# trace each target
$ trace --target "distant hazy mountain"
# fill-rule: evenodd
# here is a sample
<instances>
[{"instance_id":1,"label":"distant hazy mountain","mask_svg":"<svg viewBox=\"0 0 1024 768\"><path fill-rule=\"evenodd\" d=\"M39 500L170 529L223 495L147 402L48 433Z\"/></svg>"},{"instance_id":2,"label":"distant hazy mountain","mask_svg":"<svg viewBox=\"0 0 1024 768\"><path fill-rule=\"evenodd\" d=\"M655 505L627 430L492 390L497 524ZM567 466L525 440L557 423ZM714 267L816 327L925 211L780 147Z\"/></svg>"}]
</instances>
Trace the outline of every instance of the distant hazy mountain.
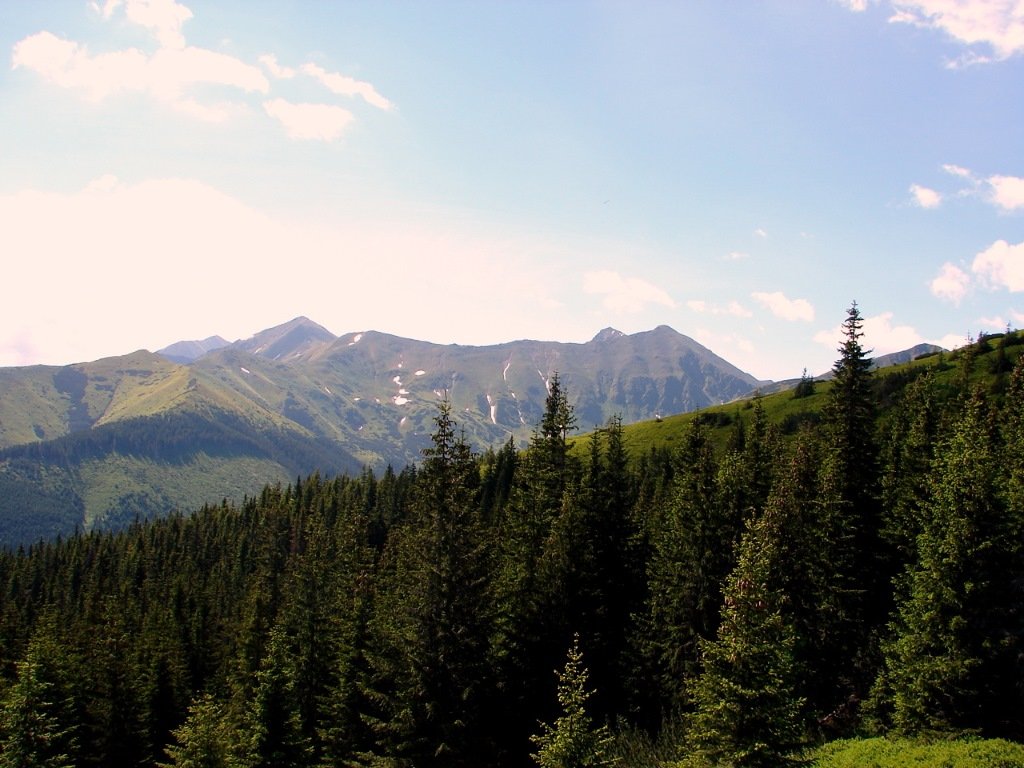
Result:
<instances>
[{"instance_id":1,"label":"distant hazy mountain","mask_svg":"<svg viewBox=\"0 0 1024 768\"><path fill-rule=\"evenodd\" d=\"M909 362L923 356L940 352L946 351L944 348L933 344L922 343L906 350L879 356L873 359L873 364L874 368L884 368Z\"/></svg>"},{"instance_id":2,"label":"distant hazy mountain","mask_svg":"<svg viewBox=\"0 0 1024 768\"><path fill-rule=\"evenodd\" d=\"M158 350L158 354L173 362L182 363L189 363L210 351L221 348L231 343L219 336L212 336L202 340L180 341Z\"/></svg>"},{"instance_id":3,"label":"distant hazy mountain","mask_svg":"<svg viewBox=\"0 0 1024 768\"><path fill-rule=\"evenodd\" d=\"M738 397L759 385L754 378L667 326L629 336L608 327L584 344L522 340L489 346L440 345L371 331L336 336L307 318L299 318L231 344L216 336L200 342L180 342L155 353L144 352L62 367L0 368L0 542L23 541L81 528L122 525L126 521L256 491L267 481L288 481L316 469L332 473L416 462L429 441L439 401L448 397L461 430L476 449L501 445L510 438L523 445L541 418L551 376L557 373L575 409L580 430L588 430L619 414L625 423L692 410Z\"/></svg>"}]
</instances>

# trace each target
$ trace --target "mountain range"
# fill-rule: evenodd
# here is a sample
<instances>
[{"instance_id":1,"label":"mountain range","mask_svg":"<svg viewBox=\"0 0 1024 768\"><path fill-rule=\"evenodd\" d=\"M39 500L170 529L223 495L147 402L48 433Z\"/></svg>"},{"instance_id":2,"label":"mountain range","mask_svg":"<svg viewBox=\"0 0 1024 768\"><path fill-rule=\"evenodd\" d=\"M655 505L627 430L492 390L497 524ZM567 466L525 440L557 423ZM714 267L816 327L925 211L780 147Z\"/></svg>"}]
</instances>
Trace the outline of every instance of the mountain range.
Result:
<instances>
[{"instance_id":1,"label":"mountain range","mask_svg":"<svg viewBox=\"0 0 1024 768\"><path fill-rule=\"evenodd\" d=\"M270 481L287 482L315 470L331 473L402 467L419 460L430 439L438 404L446 397L468 442L478 450L512 441L523 446L542 416L551 378L557 373L583 431L600 426L616 415L626 423L697 409L736 398L764 384L668 326L628 335L607 327L586 344L523 340L488 346L442 345L370 331L337 336L307 318L301 317L231 344L218 336L74 365L0 368L0 543L18 543L77 530L120 526L134 520L254 492Z\"/></svg>"}]
</instances>

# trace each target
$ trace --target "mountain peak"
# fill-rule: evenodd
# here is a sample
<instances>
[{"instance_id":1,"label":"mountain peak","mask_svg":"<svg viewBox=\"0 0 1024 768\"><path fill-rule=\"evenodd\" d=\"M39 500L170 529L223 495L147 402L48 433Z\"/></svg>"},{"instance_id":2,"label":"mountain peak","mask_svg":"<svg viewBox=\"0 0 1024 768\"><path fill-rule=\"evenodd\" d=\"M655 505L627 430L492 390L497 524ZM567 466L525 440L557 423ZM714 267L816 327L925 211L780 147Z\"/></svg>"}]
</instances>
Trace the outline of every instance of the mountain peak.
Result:
<instances>
[{"instance_id":1,"label":"mountain peak","mask_svg":"<svg viewBox=\"0 0 1024 768\"><path fill-rule=\"evenodd\" d=\"M607 327L598 332L592 340L595 343L600 343L623 337L627 335L622 332L612 327Z\"/></svg>"},{"instance_id":2,"label":"mountain peak","mask_svg":"<svg viewBox=\"0 0 1024 768\"><path fill-rule=\"evenodd\" d=\"M336 338L331 332L303 315L287 322L260 332L248 339L236 342L233 346L254 354L274 360L287 360L306 355L333 342Z\"/></svg>"}]
</instances>

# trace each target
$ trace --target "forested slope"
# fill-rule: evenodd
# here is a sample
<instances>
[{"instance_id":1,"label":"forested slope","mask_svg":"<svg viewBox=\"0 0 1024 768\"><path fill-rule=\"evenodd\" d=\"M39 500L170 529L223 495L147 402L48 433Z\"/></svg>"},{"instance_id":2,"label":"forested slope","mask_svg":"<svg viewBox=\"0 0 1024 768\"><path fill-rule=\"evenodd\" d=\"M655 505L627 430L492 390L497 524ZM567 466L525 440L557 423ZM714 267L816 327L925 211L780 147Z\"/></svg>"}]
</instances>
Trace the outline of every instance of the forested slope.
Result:
<instances>
[{"instance_id":1,"label":"forested slope","mask_svg":"<svg viewBox=\"0 0 1024 768\"><path fill-rule=\"evenodd\" d=\"M312 475L245 500L138 525L118 534L94 532L0 556L0 649L3 653L0 764L325 766L342 765L480 766L591 765L619 756L621 765L781 765L823 741L866 733L942 738L965 735L1024 740L1024 552L1024 366L1017 335L973 345L951 358L920 362L891 378L870 371L854 306L832 384L800 399L788 392L728 409L729 421L694 417L672 443L645 442L613 420L572 451L566 439L576 417L556 376L529 447L474 454L463 441L450 407L439 409L431 445L416 468L335 478ZM781 426L787 402L814 401L816 417Z\"/></svg>"}]
</instances>

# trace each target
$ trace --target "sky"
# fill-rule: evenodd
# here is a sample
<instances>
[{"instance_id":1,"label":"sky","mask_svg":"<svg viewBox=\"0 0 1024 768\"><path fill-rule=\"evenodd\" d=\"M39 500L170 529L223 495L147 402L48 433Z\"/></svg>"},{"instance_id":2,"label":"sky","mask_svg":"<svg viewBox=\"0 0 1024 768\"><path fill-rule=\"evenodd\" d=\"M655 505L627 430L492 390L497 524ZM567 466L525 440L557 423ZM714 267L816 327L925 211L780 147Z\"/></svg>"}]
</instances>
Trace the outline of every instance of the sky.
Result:
<instances>
[{"instance_id":1,"label":"sky","mask_svg":"<svg viewBox=\"0 0 1024 768\"><path fill-rule=\"evenodd\" d=\"M1024 0L695 0L691 2L551 0L361 0L349 2L242 0L0 0L0 43L9 63L0 69L0 366L64 365L215 335L237 340L303 315L338 335L370 329L443 344L487 345L524 338L584 343L608 325L630 334L669 324L757 378L779 380L828 371L837 357L841 324L854 301L864 319L864 345L877 356L928 341L952 348L981 333L1024 327Z\"/></svg>"}]
</instances>

